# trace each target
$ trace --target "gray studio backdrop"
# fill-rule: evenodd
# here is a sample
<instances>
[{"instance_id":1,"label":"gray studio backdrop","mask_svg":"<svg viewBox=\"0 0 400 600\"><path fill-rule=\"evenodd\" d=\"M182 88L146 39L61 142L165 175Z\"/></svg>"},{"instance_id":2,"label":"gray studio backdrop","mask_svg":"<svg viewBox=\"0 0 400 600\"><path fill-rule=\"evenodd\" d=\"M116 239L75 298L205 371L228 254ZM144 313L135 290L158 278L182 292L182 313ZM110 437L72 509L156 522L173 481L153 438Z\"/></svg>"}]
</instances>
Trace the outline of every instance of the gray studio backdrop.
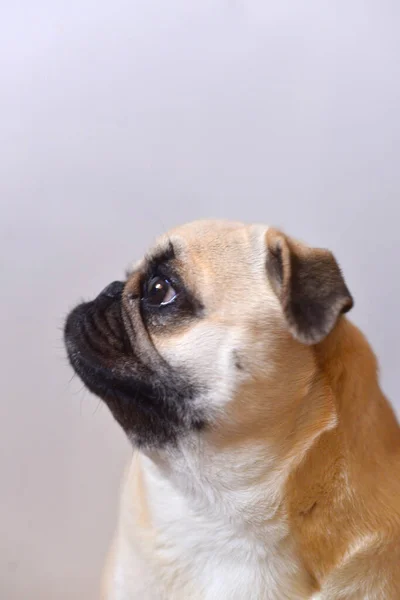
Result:
<instances>
[{"instance_id":1,"label":"gray studio backdrop","mask_svg":"<svg viewBox=\"0 0 400 600\"><path fill-rule=\"evenodd\" d=\"M399 408L400 301L399 242L400 200L399 50L400 8L398 1L172 0L129 0L15 1L2 2L0 25L0 146L1 252L0 547L0 597L5 600L96 600L99 572L115 518L120 477L131 450L105 408L73 379L63 352L61 328L65 314L81 297L89 298L111 280L121 277L130 261L140 256L154 237L170 226L199 217L223 217L271 223L313 244L329 246L338 256L357 303L351 317L365 330L381 359L383 388Z\"/></svg>"}]
</instances>

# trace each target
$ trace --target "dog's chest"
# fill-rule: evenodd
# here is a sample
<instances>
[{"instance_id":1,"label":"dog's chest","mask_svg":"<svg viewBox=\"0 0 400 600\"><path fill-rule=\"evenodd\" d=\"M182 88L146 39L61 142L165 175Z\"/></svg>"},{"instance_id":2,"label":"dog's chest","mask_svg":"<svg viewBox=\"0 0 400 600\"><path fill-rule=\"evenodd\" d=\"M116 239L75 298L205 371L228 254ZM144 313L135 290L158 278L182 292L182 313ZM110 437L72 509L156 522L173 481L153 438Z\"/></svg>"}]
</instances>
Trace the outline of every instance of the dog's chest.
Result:
<instances>
[{"instance_id":1,"label":"dog's chest","mask_svg":"<svg viewBox=\"0 0 400 600\"><path fill-rule=\"evenodd\" d=\"M157 539L157 549L155 555L157 576L166 599L192 598L202 600L215 600L225 598L240 600L251 597L255 600L280 600L284 597L297 598L305 598L300 571L295 577L296 565L293 554L285 543L275 545L272 538L271 548L267 550L261 543L254 540L251 536L237 535L223 523L204 519L183 518L171 523L159 532ZM270 538L278 537L284 531L273 531Z\"/></svg>"},{"instance_id":2,"label":"dog's chest","mask_svg":"<svg viewBox=\"0 0 400 600\"><path fill-rule=\"evenodd\" d=\"M300 600L310 597L309 583L297 562L293 548L287 535L286 525L283 520L270 520L266 536L258 536L258 532L238 526L225 514L202 507L197 510L188 505L186 498L176 493L167 482L156 481L150 477L147 483L147 509L152 522L136 521L132 534L135 538L135 555L140 562L147 590L141 590L142 597L151 600L219 600L225 598L236 600L251 598L255 600L281 600L286 597Z\"/></svg>"}]
</instances>

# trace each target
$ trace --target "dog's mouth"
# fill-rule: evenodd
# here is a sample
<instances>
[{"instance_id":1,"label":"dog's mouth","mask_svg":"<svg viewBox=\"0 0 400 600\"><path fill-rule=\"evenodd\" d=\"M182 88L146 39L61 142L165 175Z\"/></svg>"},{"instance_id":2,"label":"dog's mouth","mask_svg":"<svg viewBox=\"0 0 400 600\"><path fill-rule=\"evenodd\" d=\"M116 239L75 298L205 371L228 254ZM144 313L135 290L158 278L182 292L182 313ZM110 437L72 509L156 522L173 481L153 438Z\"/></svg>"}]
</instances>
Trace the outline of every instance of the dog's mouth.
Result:
<instances>
[{"instance_id":1,"label":"dog's mouth","mask_svg":"<svg viewBox=\"0 0 400 600\"><path fill-rule=\"evenodd\" d=\"M147 335L138 310L133 315L129 314L123 300L124 282L113 282L95 300L78 305L68 316L65 324L64 337L70 364L88 389L105 401L115 418L135 444L156 446L175 441L178 436L190 430L203 428L205 422L202 414L192 406L196 391L188 377L172 368L163 360L149 341L143 342ZM141 342L144 348L138 347Z\"/></svg>"}]
</instances>

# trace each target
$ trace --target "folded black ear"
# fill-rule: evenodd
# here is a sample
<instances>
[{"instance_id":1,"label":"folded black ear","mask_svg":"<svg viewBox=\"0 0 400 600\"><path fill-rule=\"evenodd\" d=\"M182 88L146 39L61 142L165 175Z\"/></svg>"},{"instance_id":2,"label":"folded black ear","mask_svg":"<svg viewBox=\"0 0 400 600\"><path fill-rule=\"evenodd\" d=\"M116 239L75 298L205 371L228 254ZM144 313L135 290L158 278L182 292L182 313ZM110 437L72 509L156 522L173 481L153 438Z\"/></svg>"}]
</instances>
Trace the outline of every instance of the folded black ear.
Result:
<instances>
[{"instance_id":1,"label":"folded black ear","mask_svg":"<svg viewBox=\"0 0 400 600\"><path fill-rule=\"evenodd\" d=\"M274 229L269 229L266 236L267 248L267 273L273 289L281 303L284 314L290 331L295 338L306 344L315 344L321 341L333 328L339 316L352 308L353 300L342 275L339 267L332 253L327 250L310 248L289 238L282 233Z\"/></svg>"}]
</instances>

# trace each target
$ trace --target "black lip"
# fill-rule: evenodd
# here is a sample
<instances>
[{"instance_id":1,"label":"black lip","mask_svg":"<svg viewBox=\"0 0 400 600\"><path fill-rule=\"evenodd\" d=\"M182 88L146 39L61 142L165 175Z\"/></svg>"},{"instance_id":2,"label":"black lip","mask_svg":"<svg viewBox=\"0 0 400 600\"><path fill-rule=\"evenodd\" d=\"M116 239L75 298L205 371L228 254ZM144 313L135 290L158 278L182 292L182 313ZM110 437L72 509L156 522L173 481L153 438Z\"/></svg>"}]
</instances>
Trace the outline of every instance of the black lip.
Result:
<instances>
[{"instance_id":1,"label":"black lip","mask_svg":"<svg viewBox=\"0 0 400 600\"><path fill-rule=\"evenodd\" d=\"M96 360L92 360L82 356L79 350L67 340L66 344L67 346L68 357L71 365L88 389L95 394L103 398L111 396L117 396L125 401L130 400L136 396L150 398L154 399L154 392L149 384L133 377L125 377L113 374L111 369L103 366Z\"/></svg>"},{"instance_id":2,"label":"black lip","mask_svg":"<svg viewBox=\"0 0 400 600\"><path fill-rule=\"evenodd\" d=\"M154 446L160 446L166 443L174 443L179 434L184 429L177 405L177 400L182 407L187 398L182 398L173 390L169 393L161 390L161 386L152 386L150 374L148 383L138 378L114 376L110 370L89 362L73 353L69 358L72 366L87 388L102 399L108 406L114 417L128 435L133 435L135 442L138 446L145 446L150 444ZM204 423L199 419L195 419L191 428L201 429Z\"/></svg>"}]
</instances>

